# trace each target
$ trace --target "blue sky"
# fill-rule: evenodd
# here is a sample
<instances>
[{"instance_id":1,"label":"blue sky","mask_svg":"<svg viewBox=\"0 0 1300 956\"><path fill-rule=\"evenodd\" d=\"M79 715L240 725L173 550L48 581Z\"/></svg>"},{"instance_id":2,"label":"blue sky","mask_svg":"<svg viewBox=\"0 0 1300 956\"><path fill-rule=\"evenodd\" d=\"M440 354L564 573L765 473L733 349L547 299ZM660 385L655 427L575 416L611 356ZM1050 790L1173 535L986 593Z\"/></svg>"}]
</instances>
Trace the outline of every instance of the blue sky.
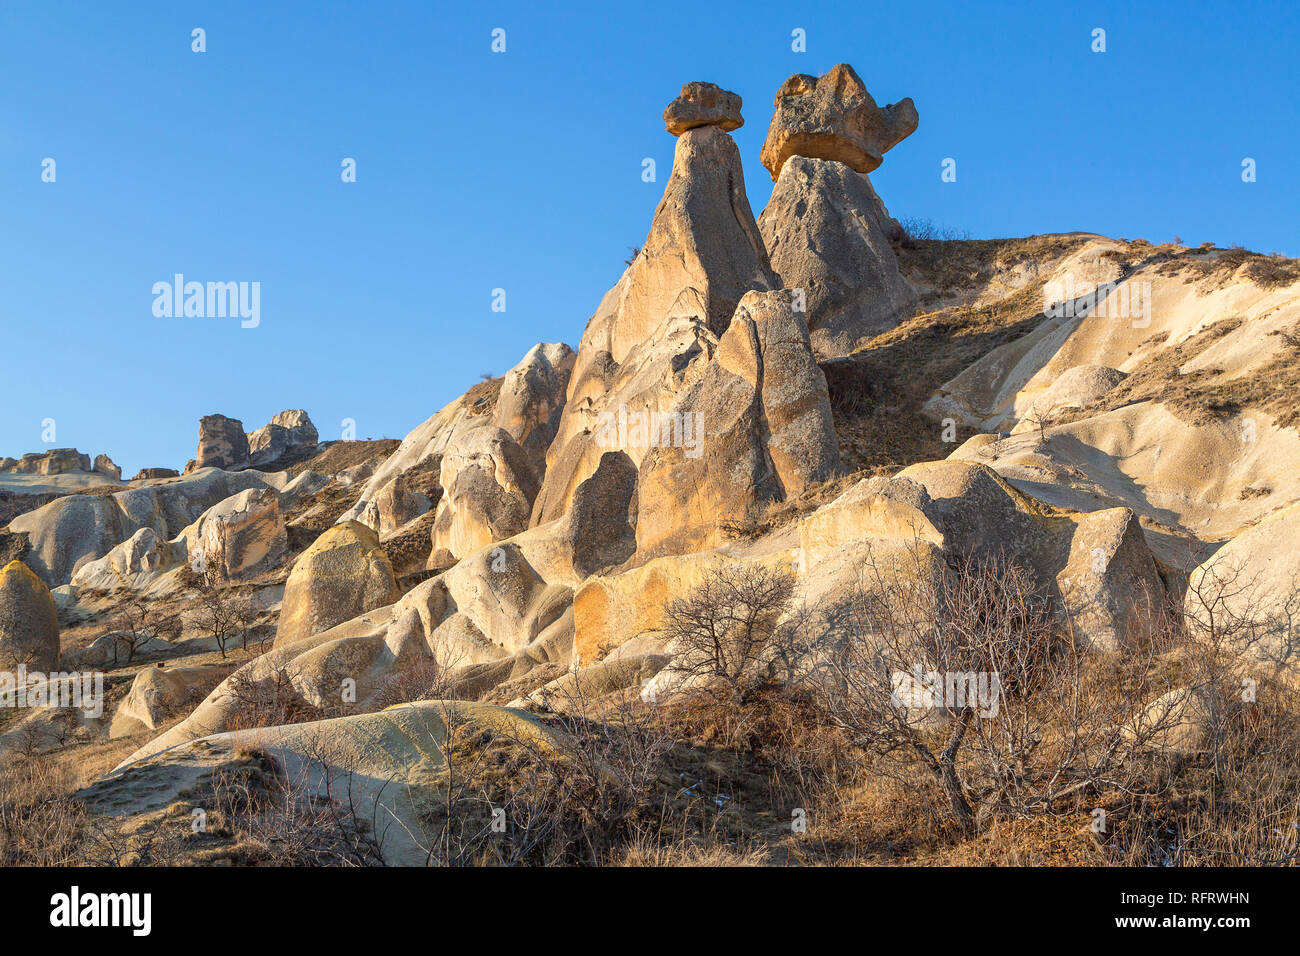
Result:
<instances>
[{"instance_id":1,"label":"blue sky","mask_svg":"<svg viewBox=\"0 0 1300 956\"><path fill-rule=\"evenodd\" d=\"M55 445L111 454L129 475L142 466L181 466L194 454L199 417L218 410L255 429L284 407L306 407L324 439L339 438L343 419L355 419L357 437L400 437L487 372L503 373L537 341L576 341L604 291L618 279L628 247L640 244L670 171L673 145L660 114L686 80L710 80L743 95L746 125L736 132L756 216L772 189L758 158L775 90L788 75L852 63L881 104L912 96L921 127L887 156L872 180L894 216L921 216L983 238L1076 230L1299 254L1300 191L1291 165L1300 153L1300 3L1170 3L568 3L0 2L0 10L0 365L4 380L0 456L42 450L42 420L55 419ZM151 287L179 272L192 280L261 282L261 325L245 330L235 318L155 318ZM340 182L343 158L357 160L357 183ZM1242 158L1257 160L1257 182L1241 182ZM656 159L658 182L641 181L642 158ZM940 182L941 162L957 159L957 182ZM491 312L492 289L506 289L506 313ZM192 28L205 29L207 52L191 52ZM490 51L495 27L506 29L506 53ZM806 30L807 53L791 51L793 29ZM1106 29L1106 53L1090 51L1096 27ZM56 182L40 180L45 157L56 160Z\"/></svg>"}]
</instances>

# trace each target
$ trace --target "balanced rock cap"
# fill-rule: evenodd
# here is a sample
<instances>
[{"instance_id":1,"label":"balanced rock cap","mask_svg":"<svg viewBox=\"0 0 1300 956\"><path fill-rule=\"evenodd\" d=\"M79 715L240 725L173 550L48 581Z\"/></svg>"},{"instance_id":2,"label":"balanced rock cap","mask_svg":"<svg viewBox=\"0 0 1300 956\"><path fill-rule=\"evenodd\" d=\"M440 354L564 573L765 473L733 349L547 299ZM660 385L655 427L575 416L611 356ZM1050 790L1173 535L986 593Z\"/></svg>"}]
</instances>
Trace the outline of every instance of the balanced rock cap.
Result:
<instances>
[{"instance_id":1,"label":"balanced rock cap","mask_svg":"<svg viewBox=\"0 0 1300 956\"><path fill-rule=\"evenodd\" d=\"M760 159L775 181L787 159L795 155L842 162L861 173L871 172L881 164L883 154L915 130L918 124L917 112L910 97L882 108L878 106L855 71L846 64L839 64L820 78L805 74L790 76L777 92L774 103L775 110Z\"/></svg>"},{"instance_id":2,"label":"balanced rock cap","mask_svg":"<svg viewBox=\"0 0 1300 956\"><path fill-rule=\"evenodd\" d=\"M665 110L663 116L668 132L677 137L691 129L703 126L715 125L728 132L740 128L744 122L741 115L742 99L738 94L723 89L713 83L696 81L684 85L679 96Z\"/></svg>"}]
</instances>

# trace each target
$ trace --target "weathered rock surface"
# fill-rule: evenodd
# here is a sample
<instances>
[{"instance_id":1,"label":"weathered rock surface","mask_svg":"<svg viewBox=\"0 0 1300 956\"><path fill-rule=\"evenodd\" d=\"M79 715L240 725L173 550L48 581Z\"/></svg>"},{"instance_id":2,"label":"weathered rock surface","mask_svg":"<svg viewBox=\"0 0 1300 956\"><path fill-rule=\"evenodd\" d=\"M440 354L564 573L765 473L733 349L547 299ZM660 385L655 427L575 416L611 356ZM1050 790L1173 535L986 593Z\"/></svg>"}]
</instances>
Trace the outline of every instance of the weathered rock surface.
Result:
<instances>
[{"instance_id":1,"label":"weathered rock surface","mask_svg":"<svg viewBox=\"0 0 1300 956\"><path fill-rule=\"evenodd\" d=\"M283 489L289 480L286 473L264 473L250 470L236 473L207 468L180 479L131 488L109 495L67 495L12 520L9 529L27 533L30 544L28 564L50 587L68 583L79 566L107 555L113 548L146 527L153 529L161 539L171 540L211 506L245 489L270 487Z\"/></svg>"},{"instance_id":2,"label":"weathered rock surface","mask_svg":"<svg viewBox=\"0 0 1300 956\"><path fill-rule=\"evenodd\" d=\"M144 480L174 478L180 477L180 473L175 469L159 467L142 468L131 480Z\"/></svg>"},{"instance_id":3,"label":"weathered rock surface","mask_svg":"<svg viewBox=\"0 0 1300 956\"><path fill-rule=\"evenodd\" d=\"M207 467L214 467L226 470L239 470L250 466L249 444L241 421L218 414L203 416L200 422L199 442L193 468L187 468L187 472Z\"/></svg>"},{"instance_id":4,"label":"weathered rock surface","mask_svg":"<svg viewBox=\"0 0 1300 956\"><path fill-rule=\"evenodd\" d=\"M355 520L385 535L437 504L441 521L440 542L480 540L483 527L494 527L499 538L527 527L527 513L521 525L513 510L526 500L525 510L531 509L537 483L545 469L545 452L563 408L573 353L565 344L542 343L534 347L499 383L478 384L407 435L395 452L370 474L358 501L339 520ZM433 488L419 475L402 484L393 484L399 476L417 472L438 475L437 497L420 491L428 506L410 493L415 485ZM472 487L485 492L484 503L469 501ZM467 472L455 495L450 494L460 472Z\"/></svg>"},{"instance_id":5,"label":"weathered rock surface","mask_svg":"<svg viewBox=\"0 0 1300 956\"><path fill-rule=\"evenodd\" d=\"M74 448L58 448L44 452L24 454L18 461L8 457L0 463L0 471L18 474L55 475L78 471L85 472L93 471L89 456L79 452Z\"/></svg>"},{"instance_id":6,"label":"weathered rock surface","mask_svg":"<svg viewBox=\"0 0 1300 956\"><path fill-rule=\"evenodd\" d=\"M203 566L215 568L220 579L229 581L249 577L273 567L286 552L288 543L285 520L280 507L280 495L274 488L252 488L238 493L206 510L199 520L181 532L186 544L187 557L192 566L200 559Z\"/></svg>"},{"instance_id":7,"label":"weathered rock surface","mask_svg":"<svg viewBox=\"0 0 1300 956\"><path fill-rule=\"evenodd\" d=\"M522 744L531 752L562 751L572 745L564 735L517 711L466 701L422 701L368 713L311 722L212 735L190 743L187 737L167 756L138 755L76 796L95 812L119 818L161 809L185 798L200 778L208 778L241 759L240 753L253 746L268 753L284 766L289 779L301 780L317 799L330 799L343 779L347 779L348 799L360 819L371 821L375 831L382 834L381 851L385 865L426 866L437 836L426 822L446 784L446 764L443 752L452 724L462 739L503 739L507 745Z\"/></svg>"},{"instance_id":8,"label":"weathered rock surface","mask_svg":"<svg viewBox=\"0 0 1300 956\"><path fill-rule=\"evenodd\" d=\"M99 454L94 460L93 471L97 473L102 474L116 482L121 480L121 468L114 463L108 455L104 454Z\"/></svg>"},{"instance_id":9,"label":"weathered rock surface","mask_svg":"<svg viewBox=\"0 0 1300 956\"><path fill-rule=\"evenodd\" d=\"M31 671L57 671L60 653L58 617L54 601L47 587L33 571L20 561L11 561L0 569L0 669L12 671L21 663Z\"/></svg>"},{"instance_id":10,"label":"weathered rock surface","mask_svg":"<svg viewBox=\"0 0 1300 956\"><path fill-rule=\"evenodd\" d=\"M375 532L361 524L350 521L330 528L296 560L286 585L274 647L279 648L307 638L373 609L392 604L400 596L391 565L381 548Z\"/></svg>"},{"instance_id":11,"label":"weathered rock surface","mask_svg":"<svg viewBox=\"0 0 1300 956\"><path fill-rule=\"evenodd\" d=\"M771 501L800 493L810 485L833 477L841 468L824 376L815 362L802 316L792 310L789 292L751 292L743 298L711 361L670 411L672 419L694 424L695 442L660 443L646 454L640 467L637 534L638 554L645 557L707 549L723 542L722 527Z\"/></svg>"},{"instance_id":12,"label":"weathered rock surface","mask_svg":"<svg viewBox=\"0 0 1300 956\"><path fill-rule=\"evenodd\" d=\"M733 139L714 125L688 130L677 139L673 171L640 253L605 297L584 332L568 390L568 397L556 436L547 454L546 474L533 511L533 525L554 520L569 510L575 489L595 471L605 451L623 451L637 467L652 447L648 435L661 431L663 416L702 373L743 296L751 290L771 290L777 286L745 193L739 153Z\"/></svg>"},{"instance_id":13,"label":"weathered rock surface","mask_svg":"<svg viewBox=\"0 0 1300 956\"><path fill-rule=\"evenodd\" d=\"M918 297L900 273L898 261L888 237L898 227L871 186L868 177L837 161L793 156L784 165L770 199L758 222L772 265L787 289L799 291L814 350L820 359L846 355L910 315Z\"/></svg>"},{"instance_id":14,"label":"weathered rock surface","mask_svg":"<svg viewBox=\"0 0 1300 956\"><path fill-rule=\"evenodd\" d=\"M104 557L84 563L73 572L71 584L79 588L90 588L109 591L121 588L139 589L145 587L163 573L184 563L184 548L177 548L163 538L151 527L142 527L128 539L112 548Z\"/></svg>"},{"instance_id":15,"label":"weathered rock surface","mask_svg":"<svg viewBox=\"0 0 1300 956\"><path fill-rule=\"evenodd\" d=\"M273 463L287 453L302 448L315 447L318 442L318 433L305 410L280 411L267 425L248 434L247 438L252 468Z\"/></svg>"},{"instance_id":16,"label":"weathered rock surface","mask_svg":"<svg viewBox=\"0 0 1300 956\"><path fill-rule=\"evenodd\" d=\"M871 172L881 164L883 154L916 130L918 123L917 111L910 97L880 109L852 67L841 63L819 78L804 74L791 75L776 93L775 110L760 159L776 181L786 160L795 155L841 162L861 173Z\"/></svg>"},{"instance_id":17,"label":"weathered rock surface","mask_svg":"<svg viewBox=\"0 0 1300 956\"><path fill-rule=\"evenodd\" d=\"M148 667L138 672L127 695L117 707L110 725L109 736L115 738L155 729L170 719L182 714L190 707L202 700L223 677L226 669L220 666L202 665L201 666L164 668Z\"/></svg>"},{"instance_id":18,"label":"weathered rock surface","mask_svg":"<svg viewBox=\"0 0 1300 956\"><path fill-rule=\"evenodd\" d=\"M717 126L728 132L740 128L744 122L741 115L742 101L741 97L712 83L696 81L684 84L678 97L665 109L663 118L668 132L677 137L689 130L703 126Z\"/></svg>"}]
</instances>

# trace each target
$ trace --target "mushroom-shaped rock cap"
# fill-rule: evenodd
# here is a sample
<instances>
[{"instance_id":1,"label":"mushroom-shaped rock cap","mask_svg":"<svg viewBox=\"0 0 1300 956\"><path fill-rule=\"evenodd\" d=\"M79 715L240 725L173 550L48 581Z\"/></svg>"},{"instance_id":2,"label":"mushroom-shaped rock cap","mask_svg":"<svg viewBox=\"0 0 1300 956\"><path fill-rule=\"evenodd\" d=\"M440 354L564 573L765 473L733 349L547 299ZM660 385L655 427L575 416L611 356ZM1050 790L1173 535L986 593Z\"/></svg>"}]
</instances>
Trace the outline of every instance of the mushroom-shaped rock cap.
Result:
<instances>
[{"instance_id":1,"label":"mushroom-shaped rock cap","mask_svg":"<svg viewBox=\"0 0 1300 956\"><path fill-rule=\"evenodd\" d=\"M711 125L719 126L723 131L730 131L740 128L744 122L741 115L742 99L739 95L723 89L711 82L689 82L682 87L680 96L666 107L663 116L668 131L676 137L691 129Z\"/></svg>"},{"instance_id":2,"label":"mushroom-shaped rock cap","mask_svg":"<svg viewBox=\"0 0 1300 956\"><path fill-rule=\"evenodd\" d=\"M918 115L910 97L882 109L877 105L852 67L841 63L819 78L804 74L797 74L788 78L775 95L775 110L760 159L775 181L786 160L794 155L842 162L859 172L866 173L875 169L882 163L882 154L917 129Z\"/></svg>"}]
</instances>

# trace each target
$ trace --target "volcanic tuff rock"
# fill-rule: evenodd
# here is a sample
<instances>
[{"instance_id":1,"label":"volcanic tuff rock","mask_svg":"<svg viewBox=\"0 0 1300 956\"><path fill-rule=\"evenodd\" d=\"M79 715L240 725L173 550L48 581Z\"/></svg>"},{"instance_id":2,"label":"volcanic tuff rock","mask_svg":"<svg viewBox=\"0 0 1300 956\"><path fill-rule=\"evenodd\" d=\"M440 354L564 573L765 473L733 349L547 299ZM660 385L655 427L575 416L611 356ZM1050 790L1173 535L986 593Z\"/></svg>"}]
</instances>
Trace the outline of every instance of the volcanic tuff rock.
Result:
<instances>
[{"instance_id":1,"label":"volcanic tuff rock","mask_svg":"<svg viewBox=\"0 0 1300 956\"><path fill-rule=\"evenodd\" d=\"M492 542L506 538L526 528L539 484L526 454L508 433L498 427L472 430L441 457L439 482L445 491L439 503L432 533L432 550L445 549L456 558Z\"/></svg>"},{"instance_id":2,"label":"volcanic tuff rock","mask_svg":"<svg viewBox=\"0 0 1300 956\"><path fill-rule=\"evenodd\" d=\"M259 467L274 462L287 452L300 448L316 446L318 439L318 432L305 411L299 409L283 411L274 416L269 424L247 435L252 467Z\"/></svg>"},{"instance_id":3,"label":"volcanic tuff rock","mask_svg":"<svg viewBox=\"0 0 1300 956\"><path fill-rule=\"evenodd\" d=\"M668 132L676 136L696 127L712 125L729 132L742 127L744 122L741 114L742 100L739 95L723 89L714 83L696 81L683 85L681 93L664 111L663 118Z\"/></svg>"},{"instance_id":4,"label":"volcanic tuff rock","mask_svg":"<svg viewBox=\"0 0 1300 956\"><path fill-rule=\"evenodd\" d=\"M20 561L11 561L0 569L0 668L11 671L20 664L25 664L29 670L49 672L57 670L60 653L58 617L54 601L48 589L32 570Z\"/></svg>"},{"instance_id":5,"label":"volcanic tuff rock","mask_svg":"<svg viewBox=\"0 0 1300 956\"><path fill-rule=\"evenodd\" d=\"M227 470L236 470L246 468L250 465L249 445L241 421L217 414L202 417L200 421L199 442L193 468L188 470L195 470L207 467L215 467Z\"/></svg>"},{"instance_id":6,"label":"volcanic tuff rock","mask_svg":"<svg viewBox=\"0 0 1300 956\"><path fill-rule=\"evenodd\" d=\"M200 519L182 532L191 565L200 554L204 565L213 567L221 580L233 580L253 575L271 567L284 555L288 544L285 520L280 508L280 496L274 488L251 488L226 499L204 512Z\"/></svg>"},{"instance_id":7,"label":"volcanic tuff rock","mask_svg":"<svg viewBox=\"0 0 1300 956\"><path fill-rule=\"evenodd\" d=\"M92 471L91 461L88 455L79 452L74 448L60 448L38 453L25 453L19 461L8 457L0 461L0 471L22 474L55 475L77 471L88 472Z\"/></svg>"},{"instance_id":8,"label":"volcanic tuff rock","mask_svg":"<svg viewBox=\"0 0 1300 956\"><path fill-rule=\"evenodd\" d=\"M805 74L792 75L778 90L774 102L775 110L761 154L761 161L776 181L787 159L796 155L843 162L862 174L870 172L881 164L883 154L915 130L918 124L917 112L910 97L882 109L877 105L852 67L841 63L820 78Z\"/></svg>"},{"instance_id":9,"label":"volcanic tuff rock","mask_svg":"<svg viewBox=\"0 0 1300 956\"><path fill-rule=\"evenodd\" d=\"M246 488L287 487L288 474L247 471L235 473L207 468L180 479L131 488L109 495L67 495L11 520L9 530L26 532L30 542L29 565L50 586L64 585L81 565L107 555L109 551L144 527L152 528L162 539L172 539L211 506Z\"/></svg>"},{"instance_id":10,"label":"volcanic tuff rock","mask_svg":"<svg viewBox=\"0 0 1300 956\"><path fill-rule=\"evenodd\" d=\"M833 477L841 468L824 375L814 361L803 317L792 309L790 292L750 292L741 301L728 329L719 340L712 360L669 412L672 417L696 424L695 447L683 444L658 445L647 453L640 467L637 534L638 552L642 557L699 550L721 544L724 524L737 521L767 502L799 494L811 484Z\"/></svg>"},{"instance_id":11,"label":"volcanic tuff rock","mask_svg":"<svg viewBox=\"0 0 1300 956\"><path fill-rule=\"evenodd\" d=\"M379 547L378 538L374 531L356 522L349 521L332 527L313 543L296 561L287 581L274 646L278 648L309 637L373 609L393 603L400 595L389 559Z\"/></svg>"},{"instance_id":12,"label":"volcanic tuff rock","mask_svg":"<svg viewBox=\"0 0 1300 956\"><path fill-rule=\"evenodd\" d=\"M114 463L108 455L104 454L99 454L94 460L93 471L104 475L116 481L121 481L121 468Z\"/></svg>"},{"instance_id":13,"label":"volcanic tuff rock","mask_svg":"<svg viewBox=\"0 0 1300 956\"><path fill-rule=\"evenodd\" d=\"M572 350L562 343L540 343L504 376L497 388L491 381L477 385L410 432L395 451L370 475L356 504L341 516L338 521L355 520L384 534L422 514L420 502L394 484L400 476L422 469L440 475L442 500L423 495L425 510L437 503L442 517L441 540L471 541L486 527L494 527L502 538L524 529L545 463L545 450L559 422L574 357ZM482 506L464 503L471 484L486 490L488 501ZM462 470L469 469L455 499L442 506ZM523 502L523 519L516 513Z\"/></svg>"},{"instance_id":14,"label":"volcanic tuff rock","mask_svg":"<svg viewBox=\"0 0 1300 956\"><path fill-rule=\"evenodd\" d=\"M745 193L739 153L731 137L714 125L688 130L677 139L673 171L639 254L604 298L584 332L569 385L566 406L546 459L546 474L531 517L534 525L553 520L568 511L577 486L595 471L604 452L620 449L638 466L649 450L649 442L625 439L627 430L608 428L615 420L645 423L671 409L681 391L702 372L742 297L751 290L769 291L778 287Z\"/></svg>"},{"instance_id":15,"label":"volcanic tuff rock","mask_svg":"<svg viewBox=\"0 0 1300 956\"><path fill-rule=\"evenodd\" d=\"M758 221L773 266L787 289L801 289L812 345L820 359L847 355L879 333L892 329L912 312L918 297L900 273L898 261L888 236L897 227L866 176L837 161L793 156L784 164L768 204Z\"/></svg>"}]
</instances>

